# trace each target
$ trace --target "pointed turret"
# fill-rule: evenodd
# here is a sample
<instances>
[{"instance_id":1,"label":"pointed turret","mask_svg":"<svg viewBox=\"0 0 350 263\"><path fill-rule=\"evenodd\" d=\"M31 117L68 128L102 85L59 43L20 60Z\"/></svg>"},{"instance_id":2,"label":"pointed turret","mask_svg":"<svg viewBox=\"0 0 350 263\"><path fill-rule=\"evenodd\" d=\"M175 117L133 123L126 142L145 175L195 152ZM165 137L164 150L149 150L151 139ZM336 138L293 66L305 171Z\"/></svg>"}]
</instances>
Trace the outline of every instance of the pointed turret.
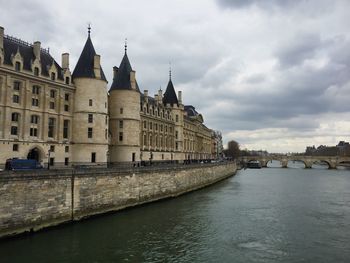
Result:
<instances>
[{"instance_id":1,"label":"pointed turret","mask_svg":"<svg viewBox=\"0 0 350 263\"><path fill-rule=\"evenodd\" d=\"M99 55L96 54L96 53L90 37L90 31L89 29L88 37L82 52L80 56L76 66L73 72L73 79L81 77L86 78L93 78L100 79L106 81L107 81L101 66L96 64L97 61L99 64L99 59L94 58Z\"/></svg>"},{"instance_id":2,"label":"pointed turret","mask_svg":"<svg viewBox=\"0 0 350 263\"><path fill-rule=\"evenodd\" d=\"M135 90L139 92L140 92L137 82L135 78L135 72L132 68L129 60L127 54L127 46L125 43L125 53L123 58L117 71L115 71L113 82L111 86L110 91L115 90Z\"/></svg>"},{"instance_id":3,"label":"pointed turret","mask_svg":"<svg viewBox=\"0 0 350 263\"><path fill-rule=\"evenodd\" d=\"M169 80L165 93L164 92L163 102L165 105L168 104L174 105L175 104L179 105L178 100L176 94L171 78L171 68L169 71Z\"/></svg>"}]
</instances>

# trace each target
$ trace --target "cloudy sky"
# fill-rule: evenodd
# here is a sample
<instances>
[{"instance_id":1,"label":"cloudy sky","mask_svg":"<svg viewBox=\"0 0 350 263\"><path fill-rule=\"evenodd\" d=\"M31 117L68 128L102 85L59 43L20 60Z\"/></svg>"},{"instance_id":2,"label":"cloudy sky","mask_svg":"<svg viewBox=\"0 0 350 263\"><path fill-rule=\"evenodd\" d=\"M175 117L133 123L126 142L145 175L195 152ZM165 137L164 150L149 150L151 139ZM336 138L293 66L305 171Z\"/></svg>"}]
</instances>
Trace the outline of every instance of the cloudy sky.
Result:
<instances>
[{"instance_id":1,"label":"cloudy sky","mask_svg":"<svg viewBox=\"0 0 350 263\"><path fill-rule=\"evenodd\" d=\"M30 42L40 40L43 47L50 47L51 53L59 63L61 54L69 51L71 68L73 70L87 37L87 23L92 23L92 39L96 50L101 56L101 63L111 85L112 79L112 67L120 64L124 51L124 39L128 38L128 55L136 75L141 90L148 89L152 95L160 88L165 89L168 79L169 60L171 62L173 80L176 90L183 90L183 103L194 105L204 116L205 123L208 127L222 131L225 143L232 139L238 141L242 148L267 150L271 152L302 152L307 145L334 145L340 140L350 141L350 0L219 0L148 0L72 1L0 0L0 25L5 28L5 33Z\"/></svg>"}]
</instances>

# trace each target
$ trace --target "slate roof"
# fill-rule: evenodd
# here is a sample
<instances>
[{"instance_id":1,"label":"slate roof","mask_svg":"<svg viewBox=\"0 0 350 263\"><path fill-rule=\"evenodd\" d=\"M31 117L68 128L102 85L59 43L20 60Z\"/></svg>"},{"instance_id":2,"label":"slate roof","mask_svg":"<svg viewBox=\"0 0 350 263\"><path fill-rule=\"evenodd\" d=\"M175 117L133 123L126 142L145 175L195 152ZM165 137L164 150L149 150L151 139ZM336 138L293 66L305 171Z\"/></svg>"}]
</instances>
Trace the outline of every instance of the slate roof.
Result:
<instances>
[{"instance_id":1,"label":"slate roof","mask_svg":"<svg viewBox=\"0 0 350 263\"><path fill-rule=\"evenodd\" d=\"M28 43L12 37L4 36L4 64L8 65L13 66L11 59L11 57L15 55L18 49L23 59L23 69L25 70L32 71L32 62L36 59L33 50L33 46ZM41 69L41 75L45 76L49 76L49 69L53 62L57 70L58 74L57 78L63 81L63 70L50 54L42 49L41 49L40 53Z\"/></svg>"},{"instance_id":2,"label":"slate roof","mask_svg":"<svg viewBox=\"0 0 350 263\"><path fill-rule=\"evenodd\" d=\"M91 40L90 35L89 35L86 42L72 75L73 79L76 78L82 77L91 78L96 78L94 71L94 57L96 54L94 47ZM107 81L104 73L101 66L100 67L100 71L101 79L105 81Z\"/></svg>"},{"instance_id":3,"label":"slate roof","mask_svg":"<svg viewBox=\"0 0 350 263\"><path fill-rule=\"evenodd\" d=\"M187 113L187 116L191 117L194 116L198 116L199 114L195 109L195 107L191 105L186 105L185 104L184 109Z\"/></svg>"},{"instance_id":4,"label":"slate roof","mask_svg":"<svg viewBox=\"0 0 350 263\"><path fill-rule=\"evenodd\" d=\"M113 82L111 86L110 91L115 90L132 90L130 79L130 73L132 70L132 68L126 52L125 52L124 56L122 60L117 73L113 80ZM140 91L137 81L136 82L136 89L139 93Z\"/></svg>"},{"instance_id":5,"label":"slate roof","mask_svg":"<svg viewBox=\"0 0 350 263\"><path fill-rule=\"evenodd\" d=\"M171 79L170 78L165 92L163 98L163 103L165 104L170 103L172 105L177 104L177 105L179 104L178 101L173 84Z\"/></svg>"}]
</instances>

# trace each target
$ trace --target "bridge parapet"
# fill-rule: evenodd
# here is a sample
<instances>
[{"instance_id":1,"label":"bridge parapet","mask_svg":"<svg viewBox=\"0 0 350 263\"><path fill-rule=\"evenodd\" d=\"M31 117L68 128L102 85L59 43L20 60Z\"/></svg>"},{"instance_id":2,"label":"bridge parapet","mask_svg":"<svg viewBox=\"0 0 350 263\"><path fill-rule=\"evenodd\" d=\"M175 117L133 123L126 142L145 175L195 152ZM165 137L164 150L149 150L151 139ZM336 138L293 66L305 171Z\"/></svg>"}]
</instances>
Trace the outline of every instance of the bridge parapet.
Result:
<instances>
[{"instance_id":1,"label":"bridge parapet","mask_svg":"<svg viewBox=\"0 0 350 263\"><path fill-rule=\"evenodd\" d=\"M336 169L340 164L341 163L350 163L350 157L328 156L304 156L300 155L282 156L270 155L272 156L244 156L240 158L241 161L246 162L255 161L259 161L262 167L267 167L268 162L274 160L280 161L282 167L287 168L288 166L288 162L291 161L300 161L304 163L306 169L307 168L312 168L312 165L317 162L326 162L328 165L329 169Z\"/></svg>"}]
</instances>

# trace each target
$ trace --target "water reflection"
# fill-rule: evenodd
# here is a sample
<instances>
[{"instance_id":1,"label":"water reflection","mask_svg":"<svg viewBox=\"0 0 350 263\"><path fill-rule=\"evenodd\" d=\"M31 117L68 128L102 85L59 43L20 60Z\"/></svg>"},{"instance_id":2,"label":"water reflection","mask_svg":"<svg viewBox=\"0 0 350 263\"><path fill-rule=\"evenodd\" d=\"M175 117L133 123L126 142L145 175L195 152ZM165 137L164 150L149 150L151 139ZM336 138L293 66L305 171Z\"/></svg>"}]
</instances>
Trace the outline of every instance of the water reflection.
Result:
<instances>
[{"instance_id":1,"label":"water reflection","mask_svg":"<svg viewBox=\"0 0 350 263\"><path fill-rule=\"evenodd\" d=\"M0 243L1 262L350 262L350 236L350 176L348 170L306 169L266 169L243 169L234 177L202 190L176 198L126 210L74 224L64 226L34 235L6 241Z\"/></svg>"}]
</instances>

